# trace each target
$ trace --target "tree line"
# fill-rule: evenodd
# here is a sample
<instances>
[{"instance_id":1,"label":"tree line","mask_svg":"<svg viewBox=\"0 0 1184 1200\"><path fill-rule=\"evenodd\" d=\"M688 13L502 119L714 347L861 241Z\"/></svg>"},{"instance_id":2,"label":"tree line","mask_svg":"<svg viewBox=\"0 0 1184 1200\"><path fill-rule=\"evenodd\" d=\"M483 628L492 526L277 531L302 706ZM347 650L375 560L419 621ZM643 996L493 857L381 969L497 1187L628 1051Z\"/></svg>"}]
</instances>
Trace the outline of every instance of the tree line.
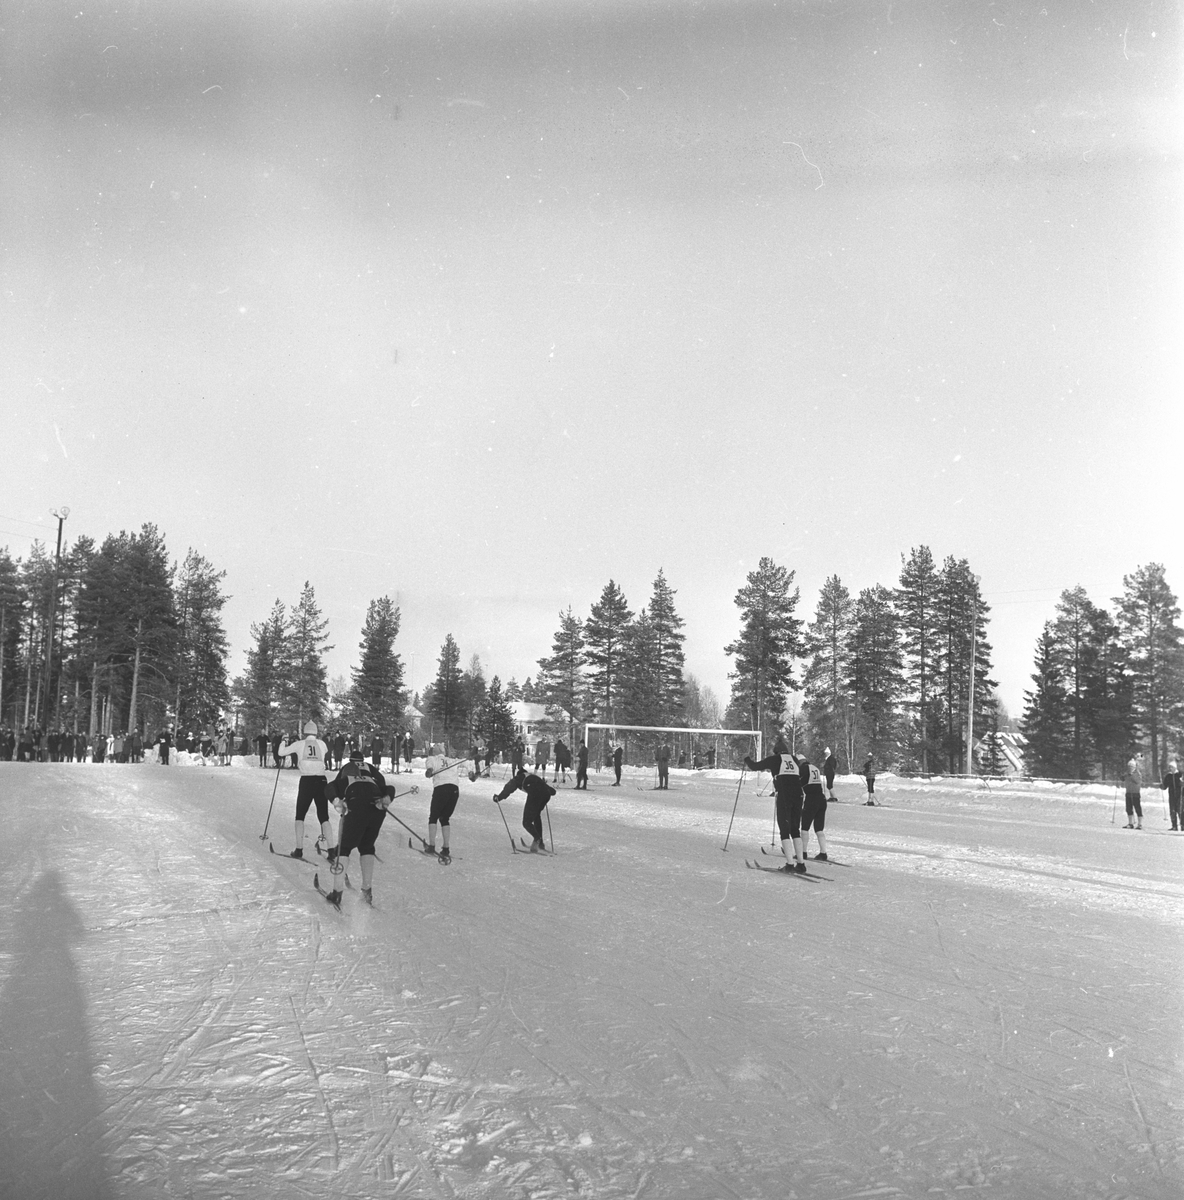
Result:
<instances>
[{"instance_id":1,"label":"tree line","mask_svg":"<svg viewBox=\"0 0 1184 1200\"><path fill-rule=\"evenodd\" d=\"M328 623L307 580L294 605L276 599L265 620L253 625L245 672L230 685L222 615L224 574L193 550L175 562L155 525L94 541L82 536L58 558L37 541L23 563L0 549L0 723L66 728L94 735L175 723L178 729L212 727L236 701L244 729L292 732L311 719L387 736L407 727L411 699L438 740L505 750L514 740L513 700L535 701L549 710L552 730L575 740L583 723L761 730L767 747L779 731L817 760L830 747L849 771L871 755L879 768L924 773L1001 772L1000 725L1005 720L991 676L990 609L967 560L948 556L939 566L926 545L909 550L894 586L875 584L853 594L835 574L825 581L809 624L800 614L794 571L763 557L736 594L739 633L722 649L733 660L726 706L685 670L683 622L674 591L660 569L645 603L636 611L612 578L583 617L564 610L533 682L488 680L475 654L465 669L451 633L441 648L436 675L420 696L409 697L397 644L402 617L388 596L370 600L349 685L332 697L327 684ZM1036 644L1035 667L1021 722L1029 774L1082 779L1115 776L1135 745L1145 741L1157 770L1182 734L1184 667L1179 607L1159 563L1127 575L1112 613L1093 604L1080 586L1065 590ZM979 748L968 760L968 735Z\"/></svg>"},{"instance_id":2,"label":"tree line","mask_svg":"<svg viewBox=\"0 0 1184 1200\"><path fill-rule=\"evenodd\" d=\"M167 722L184 722L197 729L218 721L230 699L226 673L228 646L221 615L228 598L223 591L224 574L191 548L180 562L172 560L163 537L154 525L144 524L138 532L110 534L99 544L84 535L57 555L35 540L27 559L14 561L6 548L0 550L0 723L15 727L61 728L88 736L163 728Z\"/></svg>"},{"instance_id":3,"label":"tree line","mask_svg":"<svg viewBox=\"0 0 1184 1200\"><path fill-rule=\"evenodd\" d=\"M855 770L870 754L879 767L926 773L959 773L968 770L966 733L998 731L998 710L987 630L990 612L967 560L949 557L938 567L929 548L923 545L902 556L899 581L893 589L877 583L853 595L836 574L825 581L810 625L796 614L800 598L793 571L763 557L735 598L741 613L741 633L724 650L734 658L731 698L724 719L729 726L759 728L767 739L784 729L793 747L820 761L829 747L844 770ZM804 666L800 680L794 671L798 662Z\"/></svg>"},{"instance_id":4,"label":"tree line","mask_svg":"<svg viewBox=\"0 0 1184 1200\"><path fill-rule=\"evenodd\" d=\"M1036 642L1032 690L1026 692L1021 727L1026 739L1026 767L1031 774L1082 780L1116 778L1133 750L1146 743L1152 769L1163 776L1172 742L1180 749L1184 727L1184 632L1180 627L1180 609L1161 564L1150 563L1123 577L1123 594L1114 599L1112 612L1091 602L1081 585L1065 590Z\"/></svg>"}]
</instances>

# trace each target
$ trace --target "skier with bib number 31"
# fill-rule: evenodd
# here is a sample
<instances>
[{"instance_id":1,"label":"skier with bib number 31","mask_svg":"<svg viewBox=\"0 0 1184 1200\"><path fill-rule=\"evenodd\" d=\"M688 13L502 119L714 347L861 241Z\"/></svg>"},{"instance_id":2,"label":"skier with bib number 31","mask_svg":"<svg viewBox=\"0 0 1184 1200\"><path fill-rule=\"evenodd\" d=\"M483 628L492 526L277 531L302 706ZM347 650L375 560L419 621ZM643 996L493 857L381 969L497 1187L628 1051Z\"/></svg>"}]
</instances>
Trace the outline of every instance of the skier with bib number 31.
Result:
<instances>
[{"instance_id":1,"label":"skier with bib number 31","mask_svg":"<svg viewBox=\"0 0 1184 1200\"><path fill-rule=\"evenodd\" d=\"M322 838L327 848L331 842L328 809L326 760L328 748L318 736L318 727L312 720L304 725L304 737L301 741L283 742L276 751L279 762L292 753L296 756L300 775L296 805L295 834L296 840L292 858L303 858L304 827L308 807L315 803Z\"/></svg>"}]
</instances>

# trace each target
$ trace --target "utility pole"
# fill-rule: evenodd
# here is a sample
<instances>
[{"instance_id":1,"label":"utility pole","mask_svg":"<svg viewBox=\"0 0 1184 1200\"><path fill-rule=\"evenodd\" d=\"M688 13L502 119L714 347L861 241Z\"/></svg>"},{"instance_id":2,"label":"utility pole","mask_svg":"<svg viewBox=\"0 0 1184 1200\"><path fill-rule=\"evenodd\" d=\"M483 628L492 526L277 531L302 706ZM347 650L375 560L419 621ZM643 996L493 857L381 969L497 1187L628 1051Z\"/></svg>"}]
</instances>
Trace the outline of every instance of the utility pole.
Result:
<instances>
[{"instance_id":1,"label":"utility pole","mask_svg":"<svg viewBox=\"0 0 1184 1200\"><path fill-rule=\"evenodd\" d=\"M980 578L977 574L974 578L974 592L972 600L972 614L970 648L968 703L966 734L966 774L974 775L973 742L975 690L976 686L976 673L975 669L977 622L978 592Z\"/></svg>"},{"instance_id":2,"label":"utility pole","mask_svg":"<svg viewBox=\"0 0 1184 1200\"><path fill-rule=\"evenodd\" d=\"M51 713L52 695L56 693L56 689L51 690L52 655L56 613L56 591L61 555L63 525L70 512L68 507L63 506L60 511L54 509L52 513L58 520L57 544L52 581L44 669L44 691L46 702L43 727L48 732Z\"/></svg>"}]
</instances>

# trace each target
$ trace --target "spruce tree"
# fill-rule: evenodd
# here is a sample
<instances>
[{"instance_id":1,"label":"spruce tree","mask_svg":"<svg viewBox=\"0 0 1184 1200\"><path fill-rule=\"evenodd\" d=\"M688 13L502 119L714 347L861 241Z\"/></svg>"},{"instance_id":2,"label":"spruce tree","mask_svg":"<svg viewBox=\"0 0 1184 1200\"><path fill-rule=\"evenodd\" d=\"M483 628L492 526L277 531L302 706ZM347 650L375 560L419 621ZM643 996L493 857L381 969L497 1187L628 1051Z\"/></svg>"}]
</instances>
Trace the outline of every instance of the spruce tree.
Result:
<instances>
[{"instance_id":1,"label":"spruce tree","mask_svg":"<svg viewBox=\"0 0 1184 1200\"><path fill-rule=\"evenodd\" d=\"M327 644L328 620L323 617L317 604L313 587L306 580L297 606L292 610L287 642L288 655L287 696L289 709L294 711L297 734L308 719L323 722L328 705L327 672L323 657L334 646Z\"/></svg>"},{"instance_id":2,"label":"spruce tree","mask_svg":"<svg viewBox=\"0 0 1184 1200\"><path fill-rule=\"evenodd\" d=\"M684 723L683 707L684 691L683 673L685 664L683 622L675 607L676 591L670 587L661 568L654 582L648 609L648 615L652 630L652 646L654 689L653 705L656 717L654 724L678 726Z\"/></svg>"},{"instance_id":3,"label":"spruce tree","mask_svg":"<svg viewBox=\"0 0 1184 1200\"><path fill-rule=\"evenodd\" d=\"M516 726L510 704L503 691L500 679L495 675L491 680L479 713L478 728L482 742L492 754L505 754L512 746L516 737Z\"/></svg>"},{"instance_id":4,"label":"spruce tree","mask_svg":"<svg viewBox=\"0 0 1184 1200\"><path fill-rule=\"evenodd\" d=\"M589 617L584 625L584 642L588 667L589 697L601 722L612 723L618 719L616 710L630 637L629 627L633 617L622 590L610 579L603 589L600 599L592 606Z\"/></svg>"},{"instance_id":5,"label":"spruce tree","mask_svg":"<svg viewBox=\"0 0 1184 1200\"><path fill-rule=\"evenodd\" d=\"M851 749L848 736L851 723L848 711L854 625L854 605L847 589L836 575L828 578L821 590L814 620L807 629L806 648L810 658L803 681L806 703L806 716L812 752L821 760L822 751L828 746L843 751L847 771L851 769Z\"/></svg>"},{"instance_id":6,"label":"spruce tree","mask_svg":"<svg viewBox=\"0 0 1184 1200\"><path fill-rule=\"evenodd\" d=\"M775 564L771 558L762 557L734 599L742 620L740 635L723 650L735 658L735 666L729 677L733 682L727 720L734 728L749 725L762 732L765 746L771 745L770 736L786 706L789 692L796 687L792 661L803 653L801 622L795 615L800 592L793 585L794 572Z\"/></svg>"},{"instance_id":7,"label":"spruce tree","mask_svg":"<svg viewBox=\"0 0 1184 1200\"><path fill-rule=\"evenodd\" d=\"M291 659L287 648L289 623L285 605L278 598L263 623L253 623L250 628L253 645L248 649L246 671L234 683L233 687L248 734L282 732L290 721L283 707L287 691L286 681Z\"/></svg>"},{"instance_id":8,"label":"spruce tree","mask_svg":"<svg viewBox=\"0 0 1184 1200\"><path fill-rule=\"evenodd\" d=\"M1064 778L1072 765L1072 743L1070 729L1070 709L1063 670L1060 664L1052 622L1046 622L1036 648L1035 671L1031 677L1036 687L1024 693L1025 707L1020 726L1026 742L1025 765L1028 775Z\"/></svg>"},{"instance_id":9,"label":"spruce tree","mask_svg":"<svg viewBox=\"0 0 1184 1200\"><path fill-rule=\"evenodd\" d=\"M1076 779L1087 780L1092 776L1090 765L1096 755L1091 732L1089 701L1091 694L1091 681L1098 668L1100 649L1098 639L1099 611L1089 600L1083 588L1079 585L1061 592L1052 627L1056 645L1056 654L1065 683L1070 716L1072 747L1072 766L1069 773Z\"/></svg>"},{"instance_id":10,"label":"spruce tree","mask_svg":"<svg viewBox=\"0 0 1184 1200\"><path fill-rule=\"evenodd\" d=\"M202 556L190 548L182 565L177 571L174 586L174 606L177 616L177 650L173 709L179 723L183 718L203 728L215 722L229 701L226 665L229 646L220 614L228 599L221 590L226 571L219 571Z\"/></svg>"},{"instance_id":11,"label":"spruce tree","mask_svg":"<svg viewBox=\"0 0 1184 1200\"><path fill-rule=\"evenodd\" d=\"M430 695L425 689L425 713L439 726L439 730L433 733L432 740L450 743L463 728L463 703L459 648L450 632L443 643L438 661L437 675L430 687Z\"/></svg>"},{"instance_id":12,"label":"spruce tree","mask_svg":"<svg viewBox=\"0 0 1184 1200\"><path fill-rule=\"evenodd\" d=\"M19 691L21 634L23 625L25 602L18 566L11 558L6 547L0 550L0 726L9 723L15 728L19 723L16 717L16 697Z\"/></svg>"},{"instance_id":13,"label":"spruce tree","mask_svg":"<svg viewBox=\"0 0 1184 1200\"><path fill-rule=\"evenodd\" d=\"M849 771L869 753L882 765L894 765L899 759L900 727L898 707L904 690L903 655L892 592L880 584L860 591L855 604L853 622L850 687L854 702L850 714L850 726L845 732Z\"/></svg>"},{"instance_id":14,"label":"spruce tree","mask_svg":"<svg viewBox=\"0 0 1184 1200\"><path fill-rule=\"evenodd\" d=\"M566 612L559 614L560 625L553 638L551 655L538 661L540 671L539 678L543 691L545 703L566 713L570 740L574 741L574 726L582 720L586 685L584 675L586 660L582 622L574 617L570 605Z\"/></svg>"},{"instance_id":15,"label":"spruce tree","mask_svg":"<svg viewBox=\"0 0 1184 1200\"><path fill-rule=\"evenodd\" d=\"M461 706L463 714L463 721L468 733L468 741L470 745L479 737L480 713L487 695L487 687L479 657L475 654L471 656L469 665L461 678Z\"/></svg>"},{"instance_id":16,"label":"spruce tree","mask_svg":"<svg viewBox=\"0 0 1184 1200\"><path fill-rule=\"evenodd\" d=\"M1161 776L1166 772L1168 746L1165 734L1172 725L1178 725L1184 676L1181 669L1181 644L1184 634L1179 626L1180 610L1176 597L1167 583L1164 566L1151 562L1123 578L1124 594L1116 599L1118 628L1128 656L1129 669L1133 685L1134 717L1149 742L1152 770Z\"/></svg>"},{"instance_id":17,"label":"spruce tree","mask_svg":"<svg viewBox=\"0 0 1184 1200\"><path fill-rule=\"evenodd\" d=\"M400 629L401 613L387 595L369 602L359 646L359 665L351 668L352 685L349 694L349 718L354 725L370 733L386 737L392 735L401 723L406 700L403 684L403 665L394 648Z\"/></svg>"}]
</instances>

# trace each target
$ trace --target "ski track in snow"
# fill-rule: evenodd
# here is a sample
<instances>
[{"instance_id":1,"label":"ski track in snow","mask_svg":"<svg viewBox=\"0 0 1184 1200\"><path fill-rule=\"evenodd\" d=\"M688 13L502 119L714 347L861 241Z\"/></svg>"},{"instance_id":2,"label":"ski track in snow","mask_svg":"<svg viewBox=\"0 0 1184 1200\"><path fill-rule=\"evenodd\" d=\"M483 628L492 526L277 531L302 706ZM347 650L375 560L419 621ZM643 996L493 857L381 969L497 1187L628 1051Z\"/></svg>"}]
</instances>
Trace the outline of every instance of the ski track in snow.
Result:
<instances>
[{"instance_id":1,"label":"ski track in snow","mask_svg":"<svg viewBox=\"0 0 1184 1200\"><path fill-rule=\"evenodd\" d=\"M275 773L257 770L0 763L0 809L21 850L3 866L8 904L0 922L0 1167L13 1196L195 1197L732 1198L942 1197L979 1189L1000 1196L1178 1197L1184 1193L1180 1005L1184 839L1116 828L1108 795L1035 794L1018 786L984 793L953 783L881 782L889 807L863 808L860 780L839 780L843 801L827 811L832 867L812 886L743 867L770 839L771 800L750 777L742 790L727 854L720 854L738 777L673 774L670 792L642 790L651 772L628 773L620 790L595 773L589 793L562 787L552 802L555 858L511 854L486 781L463 785L452 840L465 859L446 869L409 851L393 822L380 838L373 910L348 891L340 915L312 890L313 866L273 856L259 837ZM268 835L289 849L296 775L282 775ZM410 825L424 823L426 794L395 805Z\"/></svg>"}]
</instances>

